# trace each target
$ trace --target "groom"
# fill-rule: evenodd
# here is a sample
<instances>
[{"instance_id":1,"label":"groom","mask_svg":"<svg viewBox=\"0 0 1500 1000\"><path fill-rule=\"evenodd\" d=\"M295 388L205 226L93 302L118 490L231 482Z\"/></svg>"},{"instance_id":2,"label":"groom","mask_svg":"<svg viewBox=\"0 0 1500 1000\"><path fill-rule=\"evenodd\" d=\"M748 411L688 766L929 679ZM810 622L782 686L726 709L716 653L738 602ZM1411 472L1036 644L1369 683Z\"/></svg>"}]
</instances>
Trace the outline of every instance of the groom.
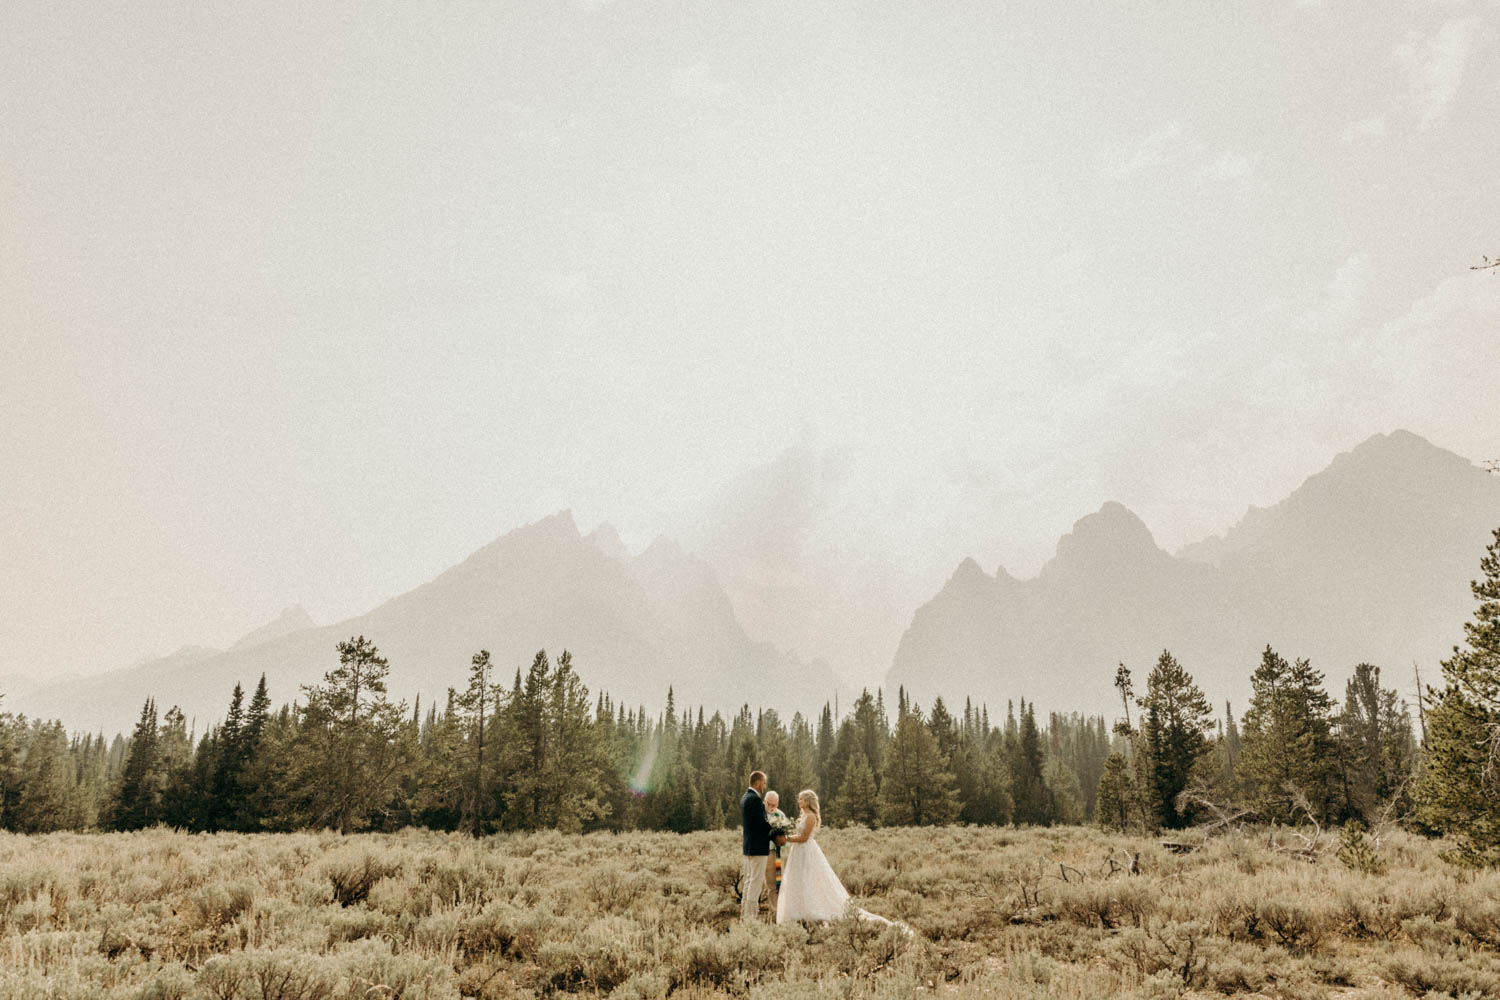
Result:
<instances>
[{"instance_id":1,"label":"groom","mask_svg":"<svg viewBox=\"0 0 1500 1000\"><path fill-rule=\"evenodd\" d=\"M741 798L742 822L742 847L743 861L741 915L743 922L752 922L758 918L760 896L764 888L771 835L771 831L763 798L768 782L765 772L757 770L750 775L749 788Z\"/></svg>"}]
</instances>

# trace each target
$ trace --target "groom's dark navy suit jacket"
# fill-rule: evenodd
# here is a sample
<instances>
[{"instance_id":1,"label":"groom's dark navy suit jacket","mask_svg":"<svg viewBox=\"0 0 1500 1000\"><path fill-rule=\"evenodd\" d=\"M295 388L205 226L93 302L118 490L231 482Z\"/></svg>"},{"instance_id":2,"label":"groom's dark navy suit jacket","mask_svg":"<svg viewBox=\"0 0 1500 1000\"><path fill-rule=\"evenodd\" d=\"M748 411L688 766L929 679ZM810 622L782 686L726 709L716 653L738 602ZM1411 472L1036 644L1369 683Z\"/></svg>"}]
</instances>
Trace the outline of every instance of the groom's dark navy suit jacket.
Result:
<instances>
[{"instance_id":1,"label":"groom's dark navy suit jacket","mask_svg":"<svg viewBox=\"0 0 1500 1000\"><path fill-rule=\"evenodd\" d=\"M742 818L742 833L743 855L753 857L769 855L769 849L771 828L766 816L764 802L759 794L752 788L746 791L741 800Z\"/></svg>"}]
</instances>

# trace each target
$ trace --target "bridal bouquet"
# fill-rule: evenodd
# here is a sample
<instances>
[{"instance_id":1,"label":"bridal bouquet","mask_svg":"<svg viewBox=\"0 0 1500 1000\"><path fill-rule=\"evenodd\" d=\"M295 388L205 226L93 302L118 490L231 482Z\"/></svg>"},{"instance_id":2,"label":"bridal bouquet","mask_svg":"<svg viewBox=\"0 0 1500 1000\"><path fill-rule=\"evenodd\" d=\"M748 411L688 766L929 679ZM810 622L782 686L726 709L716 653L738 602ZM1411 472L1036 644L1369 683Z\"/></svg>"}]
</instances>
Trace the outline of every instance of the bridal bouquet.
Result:
<instances>
[{"instance_id":1,"label":"bridal bouquet","mask_svg":"<svg viewBox=\"0 0 1500 1000\"><path fill-rule=\"evenodd\" d=\"M794 822L778 809L767 816L773 841L791 834L795 828Z\"/></svg>"}]
</instances>

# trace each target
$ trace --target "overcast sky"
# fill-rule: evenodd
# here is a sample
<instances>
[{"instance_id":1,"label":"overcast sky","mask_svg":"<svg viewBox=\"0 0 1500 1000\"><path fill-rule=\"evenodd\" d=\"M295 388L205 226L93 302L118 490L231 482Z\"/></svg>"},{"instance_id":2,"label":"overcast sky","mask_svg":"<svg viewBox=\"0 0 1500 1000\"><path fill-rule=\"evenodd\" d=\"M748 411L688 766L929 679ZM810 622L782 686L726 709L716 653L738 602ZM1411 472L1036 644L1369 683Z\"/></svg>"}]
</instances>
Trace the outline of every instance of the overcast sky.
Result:
<instances>
[{"instance_id":1,"label":"overcast sky","mask_svg":"<svg viewBox=\"0 0 1500 1000\"><path fill-rule=\"evenodd\" d=\"M636 548L660 531L690 538L730 485L796 448L819 457L817 490L834 497L815 528L939 582L965 553L1030 576L1075 519L1114 498L1141 514L1167 549L1225 529L1252 503L1270 504L1367 435L1404 427L1475 460L1500 456L1500 275L1467 269L1500 249L1500 6L1490 2L714 3L71 3L7 0L0 16L0 674L109 669L187 643L223 645L295 602L329 623L421 583L499 533L567 506L585 529L608 518Z\"/></svg>"}]
</instances>

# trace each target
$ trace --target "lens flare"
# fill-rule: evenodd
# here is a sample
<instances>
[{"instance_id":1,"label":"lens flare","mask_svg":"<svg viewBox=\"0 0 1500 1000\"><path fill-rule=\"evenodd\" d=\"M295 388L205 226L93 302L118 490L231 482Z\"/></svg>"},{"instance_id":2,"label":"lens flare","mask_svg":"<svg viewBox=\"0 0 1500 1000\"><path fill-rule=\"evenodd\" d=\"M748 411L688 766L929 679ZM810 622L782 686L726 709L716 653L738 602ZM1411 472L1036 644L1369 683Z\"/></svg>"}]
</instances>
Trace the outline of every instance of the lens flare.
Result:
<instances>
[{"instance_id":1,"label":"lens flare","mask_svg":"<svg viewBox=\"0 0 1500 1000\"><path fill-rule=\"evenodd\" d=\"M657 747L654 741L648 748L632 774L629 783L631 790L638 796L643 795L652 790L651 775L657 755Z\"/></svg>"}]
</instances>

